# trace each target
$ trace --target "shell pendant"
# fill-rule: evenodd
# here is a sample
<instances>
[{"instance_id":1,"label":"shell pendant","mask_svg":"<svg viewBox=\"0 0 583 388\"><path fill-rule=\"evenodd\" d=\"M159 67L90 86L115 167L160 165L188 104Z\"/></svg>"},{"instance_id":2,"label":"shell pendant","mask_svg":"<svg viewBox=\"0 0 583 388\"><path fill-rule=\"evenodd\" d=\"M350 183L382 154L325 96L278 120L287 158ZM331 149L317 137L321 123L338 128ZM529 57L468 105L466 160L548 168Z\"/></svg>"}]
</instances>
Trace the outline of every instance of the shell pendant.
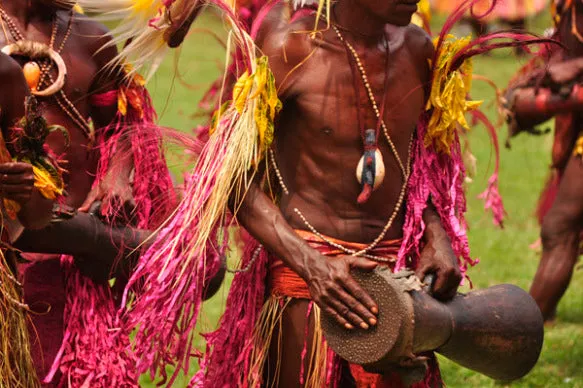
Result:
<instances>
[{"instance_id":1,"label":"shell pendant","mask_svg":"<svg viewBox=\"0 0 583 388\"><path fill-rule=\"evenodd\" d=\"M374 178L372 186L373 190L376 190L381 184L384 180L385 176L385 167L382 154L378 148L374 152L374 160L371 162L374 166ZM365 161L367 158L367 153L361 157L361 158L358 164L356 172L356 176L359 184L363 185L363 176L370 175L364 181L366 183L367 179L370 182L373 175L373 172L371 168L364 169L365 165Z\"/></svg>"}]
</instances>

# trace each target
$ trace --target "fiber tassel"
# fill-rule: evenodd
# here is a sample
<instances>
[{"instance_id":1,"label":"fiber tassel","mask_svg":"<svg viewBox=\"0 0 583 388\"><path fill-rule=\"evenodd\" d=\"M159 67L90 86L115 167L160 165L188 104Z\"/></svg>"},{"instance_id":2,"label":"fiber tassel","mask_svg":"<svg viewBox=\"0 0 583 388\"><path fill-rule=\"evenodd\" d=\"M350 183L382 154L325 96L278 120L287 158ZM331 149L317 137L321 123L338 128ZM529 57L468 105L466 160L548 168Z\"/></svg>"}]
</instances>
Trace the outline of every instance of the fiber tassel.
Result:
<instances>
[{"instance_id":1,"label":"fiber tassel","mask_svg":"<svg viewBox=\"0 0 583 388\"><path fill-rule=\"evenodd\" d=\"M255 263L248 272L238 273L234 278L227 301L227 308L216 331L205 336L207 343L207 350L201 362L201 369L193 378L190 383L190 387L206 387L204 388L246 386L246 383L251 376L251 356L254 351L254 333L259 315L265 300L265 293L268 257L266 251L262 250ZM243 266L248 265L260 244L247 235L242 238L244 245L244 253L241 261Z\"/></svg>"},{"instance_id":2,"label":"fiber tassel","mask_svg":"<svg viewBox=\"0 0 583 388\"><path fill-rule=\"evenodd\" d=\"M1 386L13 388L40 388L40 383L38 379L32 359L27 321L28 306L22 302L21 286L15 277L5 254L5 247L0 252L0 378Z\"/></svg>"},{"instance_id":3,"label":"fiber tassel","mask_svg":"<svg viewBox=\"0 0 583 388\"><path fill-rule=\"evenodd\" d=\"M485 209L492 211L494 224L502 228L505 215L507 214L504 208L502 198L499 192L498 181L500 161L499 142L496 130L492 124L484 114L480 111L473 112L474 116L478 121L483 123L487 128L491 138L495 153L495 166L493 174L489 179L487 189L477 197L485 201Z\"/></svg>"},{"instance_id":4,"label":"fiber tassel","mask_svg":"<svg viewBox=\"0 0 583 388\"><path fill-rule=\"evenodd\" d=\"M135 75L139 71L146 71L147 79L151 78L169 50L167 33L172 27L172 17L176 17L178 12L191 12L204 1L198 0L79 0L78 3L84 10L88 14L94 15L97 19L115 25L111 32L115 38L110 45L124 45L124 47L111 65L113 69L121 63L131 63L135 66L128 75Z\"/></svg>"},{"instance_id":5,"label":"fiber tassel","mask_svg":"<svg viewBox=\"0 0 583 388\"><path fill-rule=\"evenodd\" d=\"M138 376L135 368L136 358L129 349L129 338L118 331L113 331L116 314L116 307L111 289L108 284L96 284L90 279L83 276L74 266L72 256L62 256L62 265L66 272L67 279L65 320L66 324L64 341L49 373L43 383L50 383L58 370L62 371L62 377L58 383L58 387L105 388L117 387L122 388L129 388L138 387Z\"/></svg>"},{"instance_id":6,"label":"fiber tassel","mask_svg":"<svg viewBox=\"0 0 583 388\"><path fill-rule=\"evenodd\" d=\"M256 58L253 40L238 23L232 9L224 3L221 8L228 16L232 29L228 43L228 54L232 44L239 48L246 71L241 74L233 89L232 99L215 112L209 132L209 136L187 185L183 200L171 219L161 228L157 239L142 257L125 290L121 317L126 333L136 330L135 349L140 356L138 372L161 373L165 383L171 385L180 370L187 370L195 327L201 305L205 283L217 272L228 245L228 229L231 224L231 218L228 213L228 205L233 203L233 209L237 210L260 163L264 158L273 138L273 120L280 107L274 80L265 57ZM176 371L167 382L165 374L165 365L175 365Z\"/></svg>"}]
</instances>

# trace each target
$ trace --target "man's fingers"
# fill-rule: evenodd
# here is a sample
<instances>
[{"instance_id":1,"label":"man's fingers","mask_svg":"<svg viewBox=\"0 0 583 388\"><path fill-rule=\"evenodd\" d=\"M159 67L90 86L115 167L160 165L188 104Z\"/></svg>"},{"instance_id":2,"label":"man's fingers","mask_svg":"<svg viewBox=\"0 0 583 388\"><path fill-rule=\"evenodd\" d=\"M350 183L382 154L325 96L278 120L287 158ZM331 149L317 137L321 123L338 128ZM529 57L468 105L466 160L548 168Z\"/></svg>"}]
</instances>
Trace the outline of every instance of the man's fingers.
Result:
<instances>
[{"instance_id":1,"label":"man's fingers","mask_svg":"<svg viewBox=\"0 0 583 388\"><path fill-rule=\"evenodd\" d=\"M91 191L88 195L86 199L83 204L79 207L78 211L81 212L88 213L92 205L97 199L97 194L95 191Z\"/></svg>"},{"instance_id":2,"label":"man's fingers","mask_svg":"<svg viewBox=\"0 0 583 388\"><path fill-rule=\"evenodd\" d=\"M33 170L31 164L25 163L15 162L12 162L8 163L4 163L0 164L0 174L18 174L30 172L31 174Z\"/></svg>"},{"instance_id":3,"label":"man's fingers","mask_svg":"<svg viewBox=\"0 0 583 388\"><path fill-rule=\"evenodd\" d=\"M434 283L433 291L433 295L438 299L446 300L454 297L457 291L457 289L461 280L461 276L459 272L454 269L449 270L443 270L436 273L436 279Z\"/></svg>"},{"instance_id":4,"label":"man's fingers","mask_svg":"<svg viewBox=\"0 0 583 388\"><path fill-rule=\"evenodd\" d=\"M15 195L22 194L26 194L30 195L32 193L33 187L32 185L21 184L19 185L0 185L0 191L2 194Z\"/></svg>"},{"instance_id":5,"label":"man's fingers","mask_svg":"<svg viewBox=\"0 0 583 388\"><path fill-rule=\"evenodd\" d=\"M0 173L0 183L7 185L14 185L25 184L30 185L34 184L34 175L31 173L6 174Z\"/></svg>"},{"instance_id":6,"label":"man's fingers","mask_svg":"<svg viewBox=\"0 0 583 388\"><path fill-rule=\"evenodd\" d=\"M343 290L334 289L335 294L343 308L347 310L343 314L343 311L337 309L341 314L342 316L347 317L350 321L354 323L359 327L366 330L369 326L373 326L377 324L377 318L360 302L355 298Z\"/></svg>"},{"instance_id":7,"label":"man's fingers","mask_svg":"<svg viewBox=\"0 0 583 388\"><path fill-rule=\"evenodd\" d=\"M431 268L429 266L420 264L418 267L415 271L415 275L423 282L426 275L430 272L431 272Z\"/></svg>"},{"instance_id":8,"label":"man's fingers","mask_svg":"<svg viewBox=\"0 0 583 388\"><path fill-rule=\"evenodd\" d=\"M370 313L375 315L378 314L378 305L374 301L360 286L351 276L350 278L343 282L344 287L348 292L352 296L362 304Z\"/></svg>"},{"instance_id":9,"label":"man's fingers","mask_svg":"<svg viewBox=\"0 0 583 388\"><path fill-rule=\"evenodd\" d=\"M351 324L344 318L335 311L332 307L328 306L327 306L323 308L324 312L332 317L341 325L347 329L351 330L355 327Z\"/></svg>"}]
</instances>

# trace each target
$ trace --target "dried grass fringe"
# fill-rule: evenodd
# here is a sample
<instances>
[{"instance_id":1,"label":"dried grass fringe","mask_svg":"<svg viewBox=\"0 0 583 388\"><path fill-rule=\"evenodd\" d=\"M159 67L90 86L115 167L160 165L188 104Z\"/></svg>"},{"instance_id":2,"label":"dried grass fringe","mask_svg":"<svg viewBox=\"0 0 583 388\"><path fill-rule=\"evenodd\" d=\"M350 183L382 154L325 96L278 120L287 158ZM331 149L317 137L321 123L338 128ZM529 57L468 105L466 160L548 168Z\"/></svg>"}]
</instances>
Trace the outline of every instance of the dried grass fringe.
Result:
<instances>
[{"instance_id":1,"label":"dried grass fringe","mask_svg":"<svg viewBox=\"0 0 583 388\"><path fill-rule=\"evenodd\" d=\"M21 302L22 296L19 283L12 273L3 251L0 249L0 388L38 388L40 384L33 363L31 353L29 335L26 320L26 314L28 306Z\"/></svg>"},{"instance_id":2,"label":"dried grass fringe","mask_svg":"<svg viewBox=\"0 0 583 388\"><path fill-rule=\"evenodd\" d=\"M256 388L269 385L263 384L264 369L267 362L272 341L276 339L278 346L278 353L281 353L282 329L282 314L294 298L288 297L270 296L264 304L259 316L253 336L254 349L251 355L250 371L247 377L247 387ZM312 342L308 345L308 336L306 335L302 355L302 363L308 350L308 372L304 374L304 367L297 378L304 387L326 387L330 384L328 367L332 365L329 361L331 354L325 341L320 323L321 309L312 302L306 314L306 334L307 334L312 315L314 320L314 329ZM268 387L276 387L275 382L279 381L279 376L281 365L281 357L278 358L273 376L273 381ZM277 327L278 336L274 338Z\"/></svg>"}]
</instances>

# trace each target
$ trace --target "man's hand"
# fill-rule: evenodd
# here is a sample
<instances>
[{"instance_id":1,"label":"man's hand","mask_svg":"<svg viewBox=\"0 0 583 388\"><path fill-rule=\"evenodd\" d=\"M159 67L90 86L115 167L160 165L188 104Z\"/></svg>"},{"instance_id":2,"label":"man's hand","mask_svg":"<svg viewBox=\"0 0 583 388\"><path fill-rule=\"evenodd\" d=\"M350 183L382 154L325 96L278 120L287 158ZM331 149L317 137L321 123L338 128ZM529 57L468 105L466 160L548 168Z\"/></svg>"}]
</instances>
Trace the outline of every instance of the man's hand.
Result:
<instances>
[{"instance_id":1,"label":"man's hand","mask_svg":"<svg viewBox=\"0 0 583 388\"><path fill-rule=\"evenodd\" d=\"M0 164L0 194L3 198L15 201L21 205L26 204L31 198L34 187L34 179L33 168L31 164L25 163L12 162Z\"/></svg>"},{"instance_id":2,"label":"man's hand","mask_svg":"<svg viewBox=\"0 0 583 388\"><path fill-rule=\"evenodd\" d=\"M433 296L442 300L448 300L454 297L462 279L462 275L457 262L457 258L453 252L449 238L445 235L431 239L427 242L421 253L418 266L416 272L417 276L423 281L426 275L431 274L435 274L435 280L433 284L432 291Z\"/></svg>"},{"instance_id":3,"label":"man's hand","mask_svg":"<svg viewBox=\"0 0 583 388\"><path fill-rule=\"evenodd\" d=\"M92 206L98 202L102 202L107 195L111 200L106 203L102 203L101 206L104 212L107 212L107 208L103 207L111 206L122 209L123 214L116 214L116 218L126 221L130 220L135 211L135 202L132 193L131 185L129 183L123 184L120 182L112 182L108 178L106 180L92 189L82 205L78 210L81 212L91 212Z\"/></svg>"},{"instance_id":4,"label":"man's hand","mask_svg":"<svg viewBox=\"0 0 583 388\"><path fill-rule=\"evenodd\" d=\"M172 8L170 17L171 19L171 26L165 34L164 38L168 46L172 48L179 47L183 42L189 31L192 24L200 12L202 8L200 5L193 5L184 3L184 5L177 4Z\"/></svg>"},{"instance_id":5,"label":"man's hand","mask_svg":"<svg viewBox=\"0 0 583 388\"><path fill-rule=\"evenodd\" d=\"M583 59L578 58L572 60L551 64L548 68L547 73L548 81L551 87L563 87L580 81L579 77L583 71Z\"/></svg>"},{"instance_id":6,"label":"man's hand","mask_svg":"<svg viewBox=\"0 0 583 388\"><path fill-rule=\"evenodd\" d=\"M312 260L306 271L305 279L309 287L310 293L313 299L323 311L335 318L342 325L349 330L358 327L366 330L372 325L376 325L377 321L378 307L372 299L358 284L349 273L351 269L356 268L367 271L372 271L377 267L377 263L364 258L349 256L343 256L332 258L320 256Z\"/></svg>"}]
</instances>

